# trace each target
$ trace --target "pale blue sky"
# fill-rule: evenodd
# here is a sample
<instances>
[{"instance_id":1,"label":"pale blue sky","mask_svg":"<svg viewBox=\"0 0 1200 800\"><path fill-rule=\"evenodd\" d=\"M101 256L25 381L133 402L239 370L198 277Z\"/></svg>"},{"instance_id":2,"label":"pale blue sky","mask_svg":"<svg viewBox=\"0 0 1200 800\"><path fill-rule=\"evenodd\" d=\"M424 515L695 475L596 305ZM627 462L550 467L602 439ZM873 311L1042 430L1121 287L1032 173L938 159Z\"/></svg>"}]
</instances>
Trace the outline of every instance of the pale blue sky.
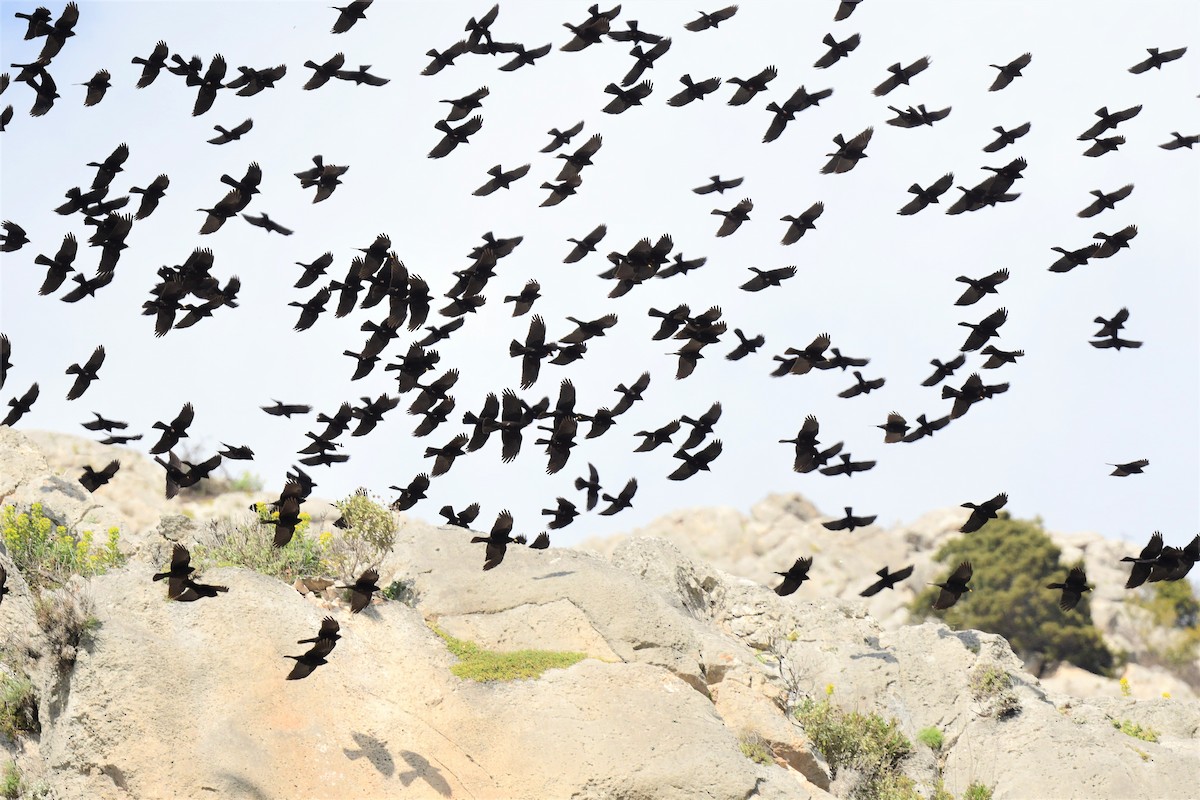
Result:
<instances>
[{"instance_id":1,"label":"pale blue sky","mask_svg":"<svg viewBox=\"0 0 1200 800\"><path fill-rule=\"evenodd\" d=\"M426 49L449 47L489 3L376 3L348 34L328 33L337 13L321 3L82 3L79 26L51 67L63 98L40 120L27 115L33 92L15 83L0 99L17 113L0 141L0 216L24 225L33 243L0 259L0 328L12 338L14 365L0 403L39 381L43 396L18 427L74 431L95 410L144 432L191 400L197 409L190 442L209 454L222 441L255 449L254 471L275 491L316 420L270 418L257 409L276 398L332 413L340 403L396 388L382 364L364 380L349 382L363 321L382 317L382 306L294 333L295 308L318 288L292 289L301 262L332 250L336 279L380 231L440 298L483 232L526 237L484 292L489 302L440 350L441 365L461 370L454 418L425 439L411 438L410 396L370 436L344 439L349 463L311 470L323 496L341 496L362 484L382 495L433 465L422 450L447 443L487 392L519 387L520 365L506 350L529 326L500 300L536 277L545 296L534 306L556 338L574 327L565 318L619 314L619 324L570 367L544 366L529 399L555 394L561 377L575 381L583 412L616 403L615 385L652 371L648 396L601 439L582 441L563 471L550 477L531 435L515 463L503 465L496 442L457 463L410 514L435 520L440 505L481 502L484 528L502 507L513 510L518 529L534 535L557 494L583 505L571 482L595 462L609 492L638 477L634 508L612 517L584 516L553 537L558 544L638 526L675 509L704 505L748 507L771 491L800 491L830 514L848 504L887 525L1006 490L1014 515L1043 517L1049 527L1143 540L1155 529L1180 544L1200 530L1200 246L1200 152L1159 150L1172 131L1200 134L1200 9L1188 2L900 2L867 0L848 21L833 23L830 2L748 3L717 31L686 32L695 3L626 2L617 21L673 37L673 48L646 75L656 86L646 105L615 117L599 111L632 62L628 45L609 41L578 53L559 52L588 4L504 2L492 31L497 39L556 48L534 67L503 74L504 57L467 56L434 77L422 77ZM109 197L168 173L172 185L155 215L135 225L112 286L73 306L36 293L44 274L33 256L54 254L67 230L84 239L82 219L51 212L122 141L132 152ZM980 373L1012 388L920 443L885 445L879 429L888 413L945 415L950 403L921 385L932 358L953 358L971 323L1003 305L1010 313L996 345L1028 352L1016 365ZM197 245L214 249L216 276L242 278L241 306L157 340L141 309L161 265L181 263ZM140 91L132 56L146 56L160 37L176 52L261 68L286 62L289 72L276 88L247 99L222 91L207 115L190 117L195 91L168 72ZM1018 155L1030 162L1016 202L955 217L934 206L913 217L897 217L912 182L928 185L947 171L969 186ZM725 405L716 433L726 447L711 473L672 483L670 448L634 455L634 432L702 413L716 399ZM688 258L709 258L697 273L640 285L623 298L608 300L604 254L664 232ZM686 381L674 380L676 342L653 342L648 307L669 308L722 306L730 330ZM854 378L838 370L772 379L773 356L826 330L843 353L872 359L863 375L888 378L882 390L852 399L836 397ZM233 219L214 235L198 236L202 212L223 196L222 172L240 177L251 160L262 164L265 181L249 207L297 231L286 240ZM586 126L567 152L596 132L605 140L577 195L555 208L538 208L561 163L541 152L549 127ZM809 413L821 419L822 440L879 465L852 478L792 473L790 439ZM665 105L680 77L748 77L771 63L780 71L770 90L742 108L725 105L733 86L682 109ZM487 84L481 133L443 160L426 159L444 103ZM1132 223L1141 231L1130 249L1064 275L1048 273L1055 245L1075 249ZM1145 109L1117 131L1129 140L1119 151L1092 160L1077 139L1098 109L1140 105ZM305 93L306 59L322 62L338 51L392 81L380 89L338 81ZM792 123L778 141L762 145L770 101L783 102L799 86L836 92ZM351 168L332 198L315 206L293 176L317 153ZM853 134L874 125L868 158L844 175L820 175L834 133ZM1095 315L1111 316L1124 305L1132 311L1126 334L1146 343L1139 351L1101 351L1088 346ZM81 400L68 403L65 369L103 342L109 354L98 381ZM5 65L37 56L12 14L31 4L0 3L0 44ZM957 275L982 276L1001 267L1013 274L996 297L959 309ZM932 128L905 130L886 125L888 105L954 109ZM933 66L884 99L870 94L892 64L929 55ZM860 48L828 70L813 69L825 33L863 36ZM495 163L534 166L509 192L471 197ZM827 207L814 232L784 248L782 215L800 213L818 199ZM735 235L718 240L712 208L728 209L744 196L756 203L750 219ZM797 265L797 278L758 294L738 291L749 270ZM1114 210L1079 220L1091 189L1113 190L1131 181L1137 188ZM1183 59L1141 76L1125 71L1151 48L1193 47ZM1034 55L1025 77L991 94L992 68L1027 51ZM566 266L569 243L603 222L610 228L596 255ZM84 109L81 83L104 66L115 83L99 106ZM1028 122L1031 134L995 155L982 152L996 127ZM734 326L768 339L760 353L730 364ZM256 126L242 141L217 148L204 140L250 116ZM746 180L724 196L691 193L714 173ZM1147 474L1117 480L1105 464L1150 458ZM956 387L983 362L976 352L949 382ZM98 251L82 246L77 263L93 272ZM391 362L412 340L404 335L383 354Z\"/></svg>"}]
</instances>

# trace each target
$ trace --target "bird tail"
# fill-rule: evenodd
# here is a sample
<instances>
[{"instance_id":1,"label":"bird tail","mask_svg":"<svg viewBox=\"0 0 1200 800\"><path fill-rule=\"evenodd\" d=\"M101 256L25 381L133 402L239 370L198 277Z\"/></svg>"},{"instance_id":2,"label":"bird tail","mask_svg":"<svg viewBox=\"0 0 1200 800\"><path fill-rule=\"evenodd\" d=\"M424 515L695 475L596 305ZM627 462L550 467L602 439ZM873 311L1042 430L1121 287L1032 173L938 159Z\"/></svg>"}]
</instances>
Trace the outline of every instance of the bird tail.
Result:
<instances>
[{"instance_id":1,"label":"bird tail","mask_svg":"<svg viewBox=\"0 0 1200 800\"><path fill-rule=\"evenodd\" d=\"M837 43L831 33L827 33L822 40L822 43L828 46L835 46Z\"/></svg>"},{"instance_id":2,"label":"bird tail","mask_svg":"<svg viewBox=\"0 0 1200 800\"><path fill-rule=\"evenodd\" d=\"M489 541L488 537L480 537L472 537L471 543L485 543Z\"/></svg>"},{"instance_id":3,"label":"bird tail","mask_svg":"<svg viewBox=\"0 0 1200 800\"><path fill-rule=\"evenodd\" d=\"M908 188L908 192L916 194L921 193L922 189L916 182Z\"/></svg>"},{"instance_id":4,"label":"bird tail","mask_svg":"<svg viewBox=\"0 0 1200 800\"><path fill-rule=\"evenodd\" d=\"M509 351L511 357L516 357L523 356L526 352L526 348L521 343L514 339L510 344Z\"/></svg>"}]
</instances>

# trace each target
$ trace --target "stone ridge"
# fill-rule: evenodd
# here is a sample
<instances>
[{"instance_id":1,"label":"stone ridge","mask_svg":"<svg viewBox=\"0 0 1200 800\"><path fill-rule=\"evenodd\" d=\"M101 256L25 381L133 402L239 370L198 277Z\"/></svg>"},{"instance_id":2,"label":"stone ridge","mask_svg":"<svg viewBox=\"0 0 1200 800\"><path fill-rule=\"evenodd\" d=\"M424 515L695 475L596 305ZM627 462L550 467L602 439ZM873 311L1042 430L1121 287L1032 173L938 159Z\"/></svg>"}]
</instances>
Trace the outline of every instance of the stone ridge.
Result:
<instances>
[{"instance_id":1,"label":"stone ridge","mask_svg":"<svg viewBox=\"0 0 1200 800\"><path fill-rule=\"evenodd\" d=\"M837 704L892 719L912 742L921 728L936 725L946 737L941 755L917 744L902 769L928 797L940 776L956 797L974 780L989 784L999 798L1192 798L1200 763L1200 704L1183 700L1083 700L1055 694L1026 672L1001 637L929 623L892 631L880 625L860 602L780 598L761 583L729 574L659 538L635 537L614 546L610 557L563 547L537 551L513 544L500 567L483 573L483 546L470 544L471 532L401 519L395 548L380 566L381 585L403 582L408 602L379 599L355 616L332 589L317 595L241 568L210 569L204 580L229 586L230 592L194 603L168 602L163 585L149 581L168 548L161 524L150 531L125 567L89 580L75 579L61 594L90 597L97 625L61 670L53 646L36 622L29 588L4 553L10 591L0 607L0 633L7 644L4 670L30 673L37 691L41 730L10 749L29 783L44 781L59 798L376 797L613 800L850 797L856 777L845 769L835 777L786 710L805 697L825 698L828 685ZM85 513L133 526L120 510L77 496L28 438L0 428L0 495L38 498L56 519L78 514L82 503L97 504ZM434 623L483 647L581 650L590 657L534 680L480 684L451 676L453 657L429 627ZM324 666L302 681L284 680L293 662L326 614L340 621L342 638ZM1011 677L1013 715L972 689L972 677L989 668ZM775 763L759 765L742 754L739 740L754 734L768 745ZM1115 719L1158 729L1158 743L1136 740L1113 727ZM186 526L171 534L188 542Z\"/></svg>"}]
</instances>

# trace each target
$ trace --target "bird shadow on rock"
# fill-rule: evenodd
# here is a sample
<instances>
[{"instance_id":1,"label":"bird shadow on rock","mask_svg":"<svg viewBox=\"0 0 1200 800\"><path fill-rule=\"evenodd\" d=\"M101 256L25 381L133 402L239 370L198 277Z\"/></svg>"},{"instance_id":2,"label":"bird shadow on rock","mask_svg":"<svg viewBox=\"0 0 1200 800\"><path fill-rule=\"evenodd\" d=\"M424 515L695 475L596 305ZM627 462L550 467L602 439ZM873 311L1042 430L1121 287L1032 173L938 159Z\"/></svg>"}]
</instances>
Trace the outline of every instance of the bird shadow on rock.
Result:
<instances>
[{"instance_id":1,"label":"bird shadow on rock","mask_svg":"<svg viewBox=\"0 0 1200 800\"><path fill-rule=\"evenodd\" d=\"M234 796L248 798L255 800L269 800L268 796L254 783L241 775L225 772L217 774L222 784ZM211 787L201 787L207 790Z\"/></svg>"},{"instance_id":2,"label":"bird shadow on rock","mask_svg":"<svg viewBox=\"0 0 1200 800\"><path fill-rule=\"evenodd\" d=\"M353 732L350 734L358 747L357 751L343 748L344 755L351 760L356 760L365 757L379 773L390 778L395 772L395 762L386 747L386 743L368 734Z\"/></svg>"},{"instance_id":3,"label":"bird shadow on rock","mask_svg":"<svg viewBox=\"0 0 1200 800\"><path fill-rule=\"evenodd\" d=\"M405 750L400 752L401 756L411 769L397 775L399 779L406 787L418 778L422 779L441 795L445 797L452 796L451 786L442 776L440 771L435 767L424 757L417 753Z\"/></svg>"},{"instance_id":4,"label":"bird shadow on rock","mask_svg":"<svg viewBox=\"0 0 1200 800\"><path fill-rule=\"evenodd\" d=\"M856 654L851 656L852 660L868 658L881 660L891 664L897 664L900 662L890 653L882 651L874 652Z\"/></svg>"},{"instance_id":5,"label":"bird shadow on rock","mask_svg":"<svg viewBox=\"0 0 1200 800\"><path fill-rule=\"evenodd\" d=\"M542 580L554 578L563 577L570 575L575 574L574 570L569 571L562 571L554 572L541 576L536 576L531 579L535 580Z\"/></svg>"}]
</instances>

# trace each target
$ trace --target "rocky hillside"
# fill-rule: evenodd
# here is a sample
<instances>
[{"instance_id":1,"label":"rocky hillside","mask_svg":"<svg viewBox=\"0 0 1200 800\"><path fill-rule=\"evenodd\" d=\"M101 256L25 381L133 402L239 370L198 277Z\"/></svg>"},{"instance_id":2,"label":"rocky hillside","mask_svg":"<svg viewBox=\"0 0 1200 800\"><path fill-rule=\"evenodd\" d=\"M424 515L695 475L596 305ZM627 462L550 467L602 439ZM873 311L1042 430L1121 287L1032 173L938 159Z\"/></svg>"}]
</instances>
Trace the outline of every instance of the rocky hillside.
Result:
<instances>
[{"instance_id":1,"label":"rocky hillside","mask_svg":"<svg viewBox=\"0 0 1200 800\"><path fill-rule=\"evenodd\" d=\"M887 630L897 630L911 623L907 607L928 582L941 580L947 568L933 558L939 547L958 533L970 512L962 507L931 512L912 523L892 528L871 525L849 533L828 531L821 523L843 516L823 513L802 497L794 494L770 496L752 508L748 516L728 507L690 509L669 515L625 536L588 540L581 547L608 555L629 538L654 537L670 540L686 555L741 577L773 586L778 580L774 571L783 571L800 555L814 556L814 565L803 591L807 596L837 597L862 606ZM1200 698L1200 687L1161 667L1138 664L1138 655L1153 647L1163 648L1175 633L1154 624L1145 610L1128 602L1132 594L1124 588L1129 566L1120 563L1122 556L1136 555L1136 547L1095 534L1064 534L1046 532L1062 552L1062 563L1083 562L1093 591L1088 595L1093 619L1112 651L1130 654L1130 662L1123 671L1135 696L1158 697L1164 692L1186 699ZM1049 687L1087 696L1116 696L1119 692L1118 682L1065 665L1043 679ZM896 587L865 599L858 594L875 579L874 571L886 563L894 569L913 563L913 576ZM1200 675L1200 662L1190 672ZM1148 596L1149 585L1139 592Z\"/></svg>"},{"instance_id":2,"label":"rocky hillside","mask_svg":"<svg viewBox=\"0 0 1200 800\"><path fill-rule=\"evenodd\" d=\"M812 798L864 796L880 779L908 793L892 797L930 797L939 785L959 799L972 783L989 787L994 798L1187 798L1200 765L1200 703L1178 699L1078 699L1053 691L1026 672L1002 638L933 623L889 629L864 602L776 596L767 586L688 555L665 538L638 536L612 545L607 555L559 547L540 551L513 545L499 568L482 572L483 546L469 543L471 533L400 518L396 546L380 566L380 584L395 590L355 616L332 587L316 594L240 567L213 568L202 577L230 591L192 603L171 602L149 575L161 567L173 539L190 542L197 529L183 517L142 523L106 501L105 488L90 497L53 468L31 438L0 428L0 504L40 502L53 518L73 524L120 525L131 560L118 570L70 584L49 598L91 605L94 621L75 647L64 647L6 553L9 593L0 606L5 674L33 681L39 729L4 743L28 784L55 798L356 797L589 799ZM585 658L534 679L479 682L451 674L457 660L434 628L483 648L576 651ZM847 750L831 746L827 721L853 731L838 708L893 721L908 748L896 744L885 764L860 757L866 742L851 738ZM340 622L342 637L326 663L304 680L285 681L296 656L327 614ZM937 751L917 740L930 727L942 736ZM1156 743L1129 733L1156 730ZM791 711L810 709L803 726Z\"/></svg>"}]
</instances>

